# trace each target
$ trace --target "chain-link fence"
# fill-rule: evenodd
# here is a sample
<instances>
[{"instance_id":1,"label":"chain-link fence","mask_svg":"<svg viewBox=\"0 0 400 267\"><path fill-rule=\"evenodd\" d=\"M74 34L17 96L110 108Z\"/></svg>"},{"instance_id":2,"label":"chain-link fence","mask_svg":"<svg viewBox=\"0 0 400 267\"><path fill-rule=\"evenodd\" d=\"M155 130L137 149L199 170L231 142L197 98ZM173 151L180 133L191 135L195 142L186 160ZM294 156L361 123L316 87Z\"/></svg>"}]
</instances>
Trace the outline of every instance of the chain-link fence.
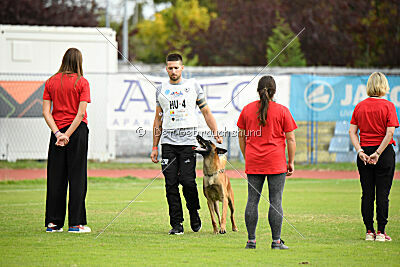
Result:
<instances>
[{"instance_id":1,"label":"chain-link fence","mask_svg":"<svg viewBox=\"0 0 400 267\"><path fill-rule=\"evenodd\" d=\"M42 116L42 98L45 82L52 74L32 74L0 73L0 159L12 161L19 159L46 159L50 132ZM92 102L88 107L88 116L90 133L89 140L89 158L104 161L117 158L123 160L133 161L148 159L152 145L152 136L151 131L144 135L136 130L111 130L107 128L107 117L110 111L108 95L118 89L115 84L110 84L110 78L119 75L153 76L166 78L167 75L162 65L150 66L145 65L140 67L142 74L125 66L120 66L121 73L89 73L85 75L90 84ZM346 134L338 135L337 130L337 120L323 120L314 109L312 117L309 112L304 119L297 120L298 130L296 130L297 148L296 161L310 163L338 161L338 155L347 161L353 160L354 152L348 142ZM297 106L302 105L300 100L303 96L304 86L299 89L294 86L295 76L309 74L306 83L312 83L316 78L341 76L346 77L360 76L361 80L375 70L360 70L322 67L320 68L274 68L263 71L260 75L268 73L277 76L289 76L291 81L286 89L290 91L290 108L295 118L300 114ZM239 75L255 77L263 67L186 67L183 73L184 78L197 78L201 79ZM227 149L229 158L240 159L241 155L236 135L231 131L226 131L223 147ZM400 88L400 70L381 70L390 76L390 81L393 93L390 100L396 102L397 108L399 99L396 88ZM345 143L343 151L334 151L332 141L336 135ZM130 110L132 117L138 116L136 108ZM353 95L362 90L353 86ZM297 90L303 90L298 94L302 97L293 98ZM340 88L349 91L348 85L342 84ZM255 90L255 86L251 85L248 90ZM350 109L354 107L354 103L349 104ZM341 99L342 104L347 101ZM148 122L151 126L153 121Z\"/></svg>"},{"instance_id":2,"label":"chain-link fence","mask_svg":"<svg viewBox=\"0 0 400 267\"><path fill-rule=\"evenodd\" d=\"M52 74L30 74L0 73L0 159L11 161L19 159L46 159L50 134L50 130L42 116L42 100L44 89L44 83ZM89 81L91 88L91 97L94 101L88 105L88 116L90 133L89 142L89 158L104 161L115 157L115 141L114 132L106 129L104 122L107 116L106 106L107 104L107 78L108 74L89 74L85 76Z\"/></svg>"}]
</instances>

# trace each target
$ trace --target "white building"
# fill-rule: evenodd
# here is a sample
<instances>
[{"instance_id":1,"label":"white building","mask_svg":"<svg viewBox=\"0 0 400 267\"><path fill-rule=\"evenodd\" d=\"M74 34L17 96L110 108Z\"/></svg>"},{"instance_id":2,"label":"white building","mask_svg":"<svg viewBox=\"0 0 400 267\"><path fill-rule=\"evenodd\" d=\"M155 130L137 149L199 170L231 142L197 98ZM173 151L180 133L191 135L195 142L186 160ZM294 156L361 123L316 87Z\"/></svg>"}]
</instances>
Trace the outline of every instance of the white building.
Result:
<instances>
[{"instance_id":1,"label":"white building","mask_svg":"<svg viewBox=\"0 0 400 267\"><path fill-rule=\"evenodd\" d=\"M88 80L91 88L92 103L88 105L89 135L89 159L107 160L115 157L115 144L114 132L107 130L105 123L107 116L107 93L108 81L107 74L118 72L118 66L116 34L111 28L86 28L64 27L28 26L0 25L0 159L6 159L12 161L19 159L47 159L47 154L50 131L41 114L42 98L44 83L51 75L57 72L65 52L70 47L78 48L82 52L84 75Z\"/></svg>"}]
</instances>

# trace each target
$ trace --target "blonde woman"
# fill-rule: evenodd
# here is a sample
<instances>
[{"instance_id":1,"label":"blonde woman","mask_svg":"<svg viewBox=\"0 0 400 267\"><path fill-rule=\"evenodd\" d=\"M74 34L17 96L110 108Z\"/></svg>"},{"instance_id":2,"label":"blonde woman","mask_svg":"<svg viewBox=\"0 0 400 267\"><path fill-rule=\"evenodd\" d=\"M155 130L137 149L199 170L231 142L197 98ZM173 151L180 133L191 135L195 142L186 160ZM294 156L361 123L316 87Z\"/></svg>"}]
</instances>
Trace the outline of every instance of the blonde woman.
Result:
<instances>
[{"instance_id":1,"label":"blonde woman","mask_svg":"<svg viewBox=\"0 0 400 267\"><path fill-rule=\"evenodd\" d=\"M46 81L43 99L43 115L47 124L52 131L49 145L47 171L47 187L45 225L47 232L62 232L65 218L67 190L69 186L68 220L69 224L69 232L76 233L87 233L92 230L87 226L86 217L85 201L87 189L87 164L88 134L86 106L90 101L90 90L88 81L83 77L82 62L82 54L77 48L69 48L63 56L61 67L58 72Z\"/></svg>"},{"instance_id":2,"label":"blonde woman","mask_svg":"<svg viewBox=\"0 0 400 267\"><path fill-rule=\"evenodd\" d=\"M388 199L394 175L395 167L395 154L392 144L397 145L393 139L394 130L400 125L397 116L394 104L383 98L389 91L389 86L385 75L379 72L373 72L369 78L367 84L367 92L368 98L358 104L355 108L353 113L349 132L350 138L357 152L357 165L360 176L362 191L361 211L364 223L366 227L366 240L387 241L392 241L385 231L388 215L389 199ZM376 198L376 216L378 231L375 232L373 219L374 215L374 201Z\"/></svg>"}]
</instances>

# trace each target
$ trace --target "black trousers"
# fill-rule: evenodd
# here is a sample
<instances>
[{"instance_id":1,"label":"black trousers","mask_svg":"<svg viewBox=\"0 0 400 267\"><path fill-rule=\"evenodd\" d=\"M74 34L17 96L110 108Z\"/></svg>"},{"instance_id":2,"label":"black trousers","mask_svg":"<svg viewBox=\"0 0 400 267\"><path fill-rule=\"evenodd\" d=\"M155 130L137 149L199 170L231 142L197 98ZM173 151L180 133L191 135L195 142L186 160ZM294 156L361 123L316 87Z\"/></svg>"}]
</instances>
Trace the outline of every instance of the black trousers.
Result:
<instances>
[{"instance_id":1,"label":"black trousers","mask_svg":"<svg viewBox=\"0 0 400 267\"><path fill-rule=\"evenodd\" d=\"M183 194L186 201L186 206L189 212L200 209L197 186L195 179L196 179L196 157L191 145L178 145L162 144L162 160L161 164L163 173L165 177L165 181L166 195L169 208L170 223L172 227L183 222L184 221L181 201L179 189L179 184L181 184L183 189Z\"/></svg>"},{"instance_id":2,"label":"black trousers","mask_svg":"<svg viewBox=\"0 0 400 267\"><path fill-rule=\"evenodd\" d=\"M82 122L71 136L68 144L64 147L55 146L57 140L53 133L51 135L48 154L47 177L47 191L46 206L45 227L49 223L53 223L60 227L64 226L65 215L66 211L66 203L67 189L69 184L68 222L69 226L82 225L87 225L86 214L85 201L87 190L87 165L88 135L89 131L86 123ZM65 132L69 126L60 129L61 132Z\"/></svg>"},{"instance_id":3,"label":"black trousers","mask_svg":"<svg viewBox=\"0 0 400 267\"><path fill-rule=\"evenodd\" d=\"M358 156L357 161L357 166L359 171L362 190L361 210L364 223L367 231L369 230L374 231L373 221L374 213L374 207L375 195L376 197L376 218L378 225L378 231L385 232L385 227L387 223L389 204L389 195L394 175L395 167L395 154L392 145L388 145L381 155L376 165L369 164L365 165ZM362 147L367 155L370 155L375 152L378 146L372 146L368 147Z\"/></svg>"}]
</instances>

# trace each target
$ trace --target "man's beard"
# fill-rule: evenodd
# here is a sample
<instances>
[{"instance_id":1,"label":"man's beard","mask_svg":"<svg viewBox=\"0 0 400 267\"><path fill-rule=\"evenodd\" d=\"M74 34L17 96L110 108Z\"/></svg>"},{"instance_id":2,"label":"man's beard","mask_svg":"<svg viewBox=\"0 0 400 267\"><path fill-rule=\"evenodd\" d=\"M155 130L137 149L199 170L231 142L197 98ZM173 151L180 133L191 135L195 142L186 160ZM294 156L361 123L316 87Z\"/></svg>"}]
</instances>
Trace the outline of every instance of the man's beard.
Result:
<instances>
[{"instance_id":1,"label":"man's beard","mask_svg":"<svg viewBox=\"0 0 400 267\"><path fill-rule=\"evenodd\" d=\"M178 76L177 74L177 76L173 77L175 76L170 76L170 78L172 81L176 81L180 79L181 75Z\"/></svg>"}]
</instances>

